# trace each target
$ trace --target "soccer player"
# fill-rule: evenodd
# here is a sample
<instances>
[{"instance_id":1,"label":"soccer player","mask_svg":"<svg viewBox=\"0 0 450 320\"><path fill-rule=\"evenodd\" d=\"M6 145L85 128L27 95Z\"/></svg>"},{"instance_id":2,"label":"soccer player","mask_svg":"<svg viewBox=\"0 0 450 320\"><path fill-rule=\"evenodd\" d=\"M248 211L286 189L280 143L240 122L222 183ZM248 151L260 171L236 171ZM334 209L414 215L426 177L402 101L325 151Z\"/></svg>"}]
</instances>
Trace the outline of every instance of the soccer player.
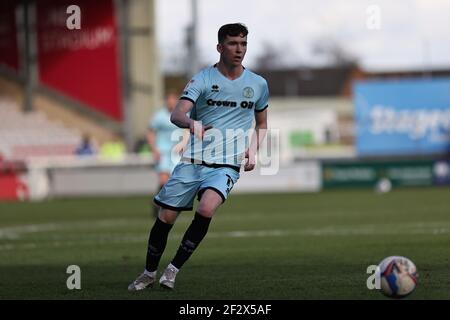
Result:
<instances>
[{"instance_id":1,"label":"soccer player","mask_svg":"<svg viewBox=\"0 0 450 320\"><path fill-rule=\"evenodd\" d=\"M173 90L169 90L166 96L165 103L165 107L156 112L149 124L149 129L147 135L147 141L152 151L154 160L156 165L155 168L158 174L158 182L159 186L158 191L162 189L163 185L167 182L176 164L179 162L180 158L178 155L182 152L183 148L187 141L183 140L177 143L172 140L172 132L179 128L170 121L170 116L178 101L178 96ZM159 206L155 205L153 214L156 218L158 216Z\"/></svg>"},{"instance_id":2,"label":"soccer player","mask_svg":"<svg viewBox=\"0 0 450 320\"><path fill-rule=\"evenodd\" d=\"M166 246L168 235L180 212L192 209L195 196L199 197L199 203L192 222L186 231L176 254L158 281L163 288L174 289L176 275L206 235L212 218L217 209L227 198L233 186L238 181L241 164L244 161L244 171L254 170L256 152L265 135L267 127L268 87L265 79L243 67L242 63L247 50L247 28L243 24L235 23L222 26L218 32L217 50L220 54L220 60L216 65L203 69L190 80L171 116L171 121L181 128L189 128L191 133L189 142L180 162L175 168L167 183L155 197L153 201L161 207L158 218L150 231L145 270L136 280L129 285L128 290L135 291L151 287L156 281L158 264ZM253 123L255 119L255 128L249 142L246 138ZM186 115L190 110L190 118Z\"/></svg>"}]
</instances>

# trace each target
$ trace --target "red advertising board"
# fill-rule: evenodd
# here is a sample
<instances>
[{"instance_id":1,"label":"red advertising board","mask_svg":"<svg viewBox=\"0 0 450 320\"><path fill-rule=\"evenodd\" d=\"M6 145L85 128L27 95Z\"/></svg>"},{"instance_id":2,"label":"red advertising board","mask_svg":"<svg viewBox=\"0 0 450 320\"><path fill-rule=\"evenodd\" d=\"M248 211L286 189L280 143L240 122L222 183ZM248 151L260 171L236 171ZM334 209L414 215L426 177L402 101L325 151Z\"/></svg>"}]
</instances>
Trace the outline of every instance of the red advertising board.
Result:
<instances>
[{"instance_id":1,"label":"red advertising board","mask_svg":"<svg viewBox=\"0 0 450 320\"><path fill-rule=\"evenodd\" d=\"M113 0L41 0L36 2L37 30L38 61L39 79L41 83L64 94L113 119L118 120L122 119L119 55L119 42L115 8ZM75 21L74 11L66 12L69 7L74 5L79 7L80 29L70 29L66 23Z\"/></svg>"},{"instance_id":2,"label":"red advertising board","mask_svg":"<svg viewBox=\"0 0 450 320\"><path fill-rule=\"evenodd\" d=\"M27 184L22 177L26 170L23 163L7 161L3 159L2 155L0 153L0 201L5 200L21 200L29 198L29 190Z\"/></svg>"},{"instance_id":3,"label":"red advertising board","mask_svg":"<svg viewBox=\"0 0 450 320\"><path fill-rule=\"evenodd\" d=\"M2 0L0 3L0 63L8 67L13 70L18 71L19 69L19 54L17 37L16 18L16 9L18 1L6 0Z\"/></svg>"},{"instance_id":4,"label":"red advertising board","mask_svg":"<svg viewBox=\"0 0 450 320\"><path fill-rule=\"evenodd\" d=\"M29 194L28 187L25 182L22 181L19 175L13 173L5 174L0 173L0 201L5 200L23 200L29 198Z\"/></svg>"}]
</instances>

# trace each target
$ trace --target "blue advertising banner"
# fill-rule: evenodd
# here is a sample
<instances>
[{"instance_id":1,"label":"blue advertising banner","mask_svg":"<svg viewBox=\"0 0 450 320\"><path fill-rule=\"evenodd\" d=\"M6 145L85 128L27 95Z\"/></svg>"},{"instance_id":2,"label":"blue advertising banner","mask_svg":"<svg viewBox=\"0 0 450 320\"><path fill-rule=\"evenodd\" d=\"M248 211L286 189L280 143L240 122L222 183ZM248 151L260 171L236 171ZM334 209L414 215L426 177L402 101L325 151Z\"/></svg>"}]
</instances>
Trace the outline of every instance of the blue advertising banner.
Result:
<instances>
[{"instance_id":1,"label":"blue advertising banner","mask_svg":"<svg viewBox=\"0 0 450 320\"><path fill-rule=\"evenodd\" d=\"M356 130L356 146L358 154L363 156L390 155L418 155L450 152L450 78L438 78L436 79L384 80L358 82L354 86L354 99Z\"/></svg>"}]
</instances>

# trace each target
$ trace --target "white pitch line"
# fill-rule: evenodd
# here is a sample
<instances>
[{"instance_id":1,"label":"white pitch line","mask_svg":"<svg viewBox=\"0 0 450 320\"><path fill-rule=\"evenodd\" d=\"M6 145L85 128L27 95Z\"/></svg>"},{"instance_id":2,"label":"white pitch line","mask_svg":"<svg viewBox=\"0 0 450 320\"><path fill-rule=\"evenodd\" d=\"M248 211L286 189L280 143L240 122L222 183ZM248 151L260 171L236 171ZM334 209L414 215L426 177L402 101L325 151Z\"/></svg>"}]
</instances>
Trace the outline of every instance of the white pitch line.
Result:
<instances>
[{"instance_id":1,"label":"white pitch line","mask_svg":"<svg viewBox=\"0 0 450 320\"><path fill-rule=\"evenodd\" d=\"M20 238L22 234L41 232L54 231L61 229L60 224L56 224L52 223L53 224L44 224L24 225L0 228L0 239L5 238L11 240L16 240Z\"/></svg>"},{"instance_id":2,"label":"white pitch line","mask_svg":"<svg viewBox=\"0 0 450 320\"><path fill-rule=\"evenodd\" d=\"M128 220L124 219L108 219L110 220L76 221L59 223L39 224L20 225L0 228L0 239L4 238L9 239L15 240L19 239L23 235L33 233L53 231L65 230L101 228L105 228L136 225L138 226L142 225L143 221L141 220L132 219Z\"/></svg>"},{"instance_id":3,"label":"white pitch line","mask_svg":"<svg viewBox=\"0 0 450 320\"><path fill-rule=\"evenodd\" d=\"M450 228L444 227L436 228L437 223L432 223L428 225L422 223L409 225L409 228L398 229L394 228L388 229L373 225L369 225L348 227L330 227L286 230L247 230L224 232L210 232L206 237L215 239L222 238L244 238L267 237L304 236L312 236L316 237L331 236L369 236L373 235L377 236L392 235L439 235L450 234ZM35 249L39 247L61 247L85 245L111 244L138 243L146 241L148 235L144 234L140 235L126 233L122 236L104 234L80 236L80 239L75 239L65 240L64 236L56 236L57 241L48 241L21 243L9 243L0 245L0 251L23 249ZM50 229L56 225L40 225L45 227L40 228L27 226L24 230L35 232L40 231L59 230L58 228ZM171 238L181 238L183 234L171 233Z\"/></svg>"}]
</instances>

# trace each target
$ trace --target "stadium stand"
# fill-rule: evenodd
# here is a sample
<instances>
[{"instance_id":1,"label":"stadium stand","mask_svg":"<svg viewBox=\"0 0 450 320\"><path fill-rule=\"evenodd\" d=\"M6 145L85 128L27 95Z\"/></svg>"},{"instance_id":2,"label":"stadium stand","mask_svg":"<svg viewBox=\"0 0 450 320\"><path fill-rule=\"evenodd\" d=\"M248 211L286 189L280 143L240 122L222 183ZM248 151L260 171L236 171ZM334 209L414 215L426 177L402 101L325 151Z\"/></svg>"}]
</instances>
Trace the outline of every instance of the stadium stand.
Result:
<instances>
[{"instance_id":1,"label":"stadium stand","mask_svg":"<svg viewBox=\"0 0 450 320\"><path fill-rule=\"evenodd\" d=\"M0 151L6 159L15 160L25 160L31 157L42 156L54 156L71 155L81 140L81 133L74 129L68 128L59 122L49 120L44 113L38 111L22 112L17 104L12 100L0 96Z\"/></svg>"}]
</instances>

